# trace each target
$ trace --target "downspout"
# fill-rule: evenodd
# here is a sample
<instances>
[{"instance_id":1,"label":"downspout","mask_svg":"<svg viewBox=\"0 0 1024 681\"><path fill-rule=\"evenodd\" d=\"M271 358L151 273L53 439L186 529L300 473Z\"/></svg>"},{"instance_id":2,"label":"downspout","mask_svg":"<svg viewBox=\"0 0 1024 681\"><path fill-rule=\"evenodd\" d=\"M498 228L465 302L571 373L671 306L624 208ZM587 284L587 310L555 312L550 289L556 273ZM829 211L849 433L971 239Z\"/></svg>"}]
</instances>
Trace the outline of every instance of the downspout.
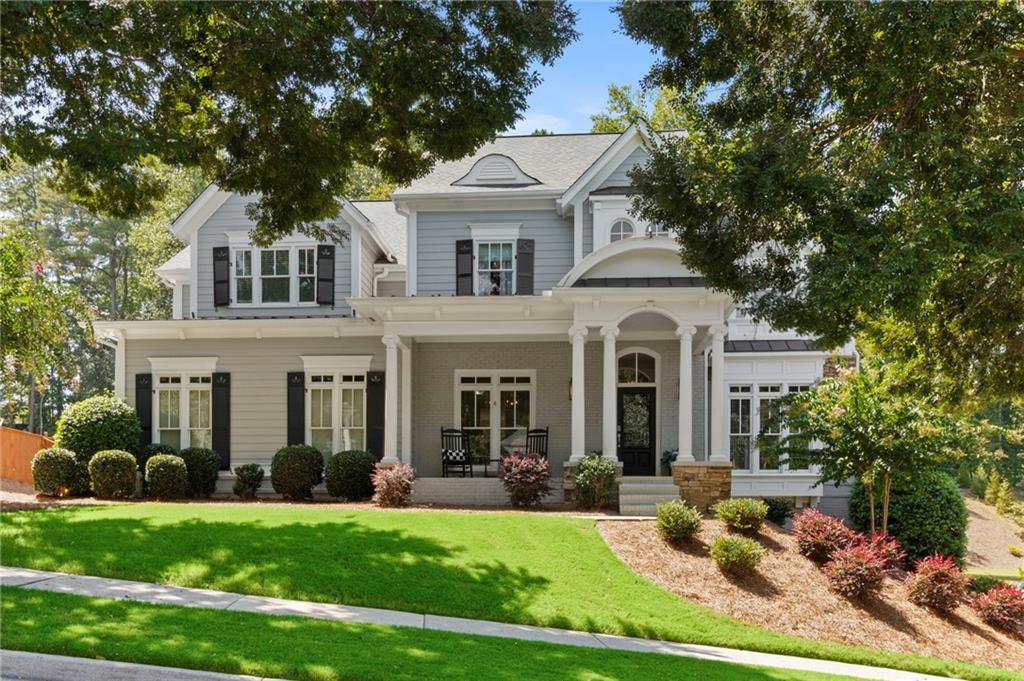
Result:
<instances>
[{"instance_id":1,"label":"downspout","mask_svg":"<svg viewBox=\"0 0 1024 681\"><path fill-rule=\"evenodd\" d=\"M380 279L387 277L390 273L390 268L386 267L381 269L379 273L375 273L372 280L372 295L374 298L378 297L378 283Z\"/></svg>"}]
</instances>

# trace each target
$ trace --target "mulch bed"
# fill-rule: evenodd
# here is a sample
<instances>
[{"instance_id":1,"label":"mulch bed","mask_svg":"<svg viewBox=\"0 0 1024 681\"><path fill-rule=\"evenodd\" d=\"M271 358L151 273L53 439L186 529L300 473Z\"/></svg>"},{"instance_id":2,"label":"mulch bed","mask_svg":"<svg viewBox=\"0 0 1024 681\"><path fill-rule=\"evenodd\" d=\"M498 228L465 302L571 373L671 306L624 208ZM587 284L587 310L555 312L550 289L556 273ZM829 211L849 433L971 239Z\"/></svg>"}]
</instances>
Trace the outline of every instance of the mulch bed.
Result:
<instances>
[{"instance_id":1,"label":"mulch bed","mask_svg":"<svg viewBox=\"0 0 1024 681\"><path fill-rule=\"evenodd\" d=\"M666 590L740 620L774 631L816 640L936 657L1024 671L1024 641L986 625L965 605L946 618L909 602L900 576L886 578L879 592L860 601L850 601L830 591L825 577L814 563L800 555L789 532L768 523L755 538L769 551L753 576L729 579L720 572L707 550L714 538L726 531L721 522L707 518L698 542L684 549L673 548L658 537L653 521L629 522L609 520L598 522L598 530L611 548L630 568Z\"/></svg>"}]
</instances>

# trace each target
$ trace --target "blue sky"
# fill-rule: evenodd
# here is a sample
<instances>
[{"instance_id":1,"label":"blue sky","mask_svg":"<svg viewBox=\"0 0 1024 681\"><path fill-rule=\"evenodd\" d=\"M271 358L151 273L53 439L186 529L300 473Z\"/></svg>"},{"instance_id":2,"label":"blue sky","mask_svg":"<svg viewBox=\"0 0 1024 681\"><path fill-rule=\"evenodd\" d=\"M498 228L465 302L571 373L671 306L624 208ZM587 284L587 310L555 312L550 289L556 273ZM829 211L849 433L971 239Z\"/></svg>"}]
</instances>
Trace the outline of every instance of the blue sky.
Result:
<instances>
[{"instance_id":1,"label":"blue sky","mask_svg":"<svg viewBox=\"0 0 1024 681\"><path fill-rule=\"evenodd\" d=\"M511 132L515 134L528 134L537 128L545 128L554 132L588 132L591 125L589 116L604 109L607 101L607 87L611 84L627 84L636 86L656 59L648 45L636 43L621 33L617 16L612 12L613 2L576 2L572 3L578 14L576 28L581 37L566 49L561 58L549 67L541 67L540 72L543 82L531 95L522 119Z\"/></svg>"}]
</instances>

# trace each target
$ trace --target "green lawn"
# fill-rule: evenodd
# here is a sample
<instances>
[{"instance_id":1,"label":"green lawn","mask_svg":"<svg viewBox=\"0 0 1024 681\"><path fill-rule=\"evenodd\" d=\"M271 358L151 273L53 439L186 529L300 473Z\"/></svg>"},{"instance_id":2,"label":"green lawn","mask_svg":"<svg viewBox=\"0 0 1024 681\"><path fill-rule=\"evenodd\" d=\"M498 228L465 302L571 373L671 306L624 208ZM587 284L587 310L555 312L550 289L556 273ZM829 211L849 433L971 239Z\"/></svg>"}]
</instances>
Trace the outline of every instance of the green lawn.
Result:
<instances>
[{"instance_id":1,"label":"green lawn","mask_svg":"<svg viewBox=\"0 0 1024 681\"><path fill-rule=\"evenodd\" d=\"M331 679L435 679L475 681L479 679L617 680L710 679L719 681L768 680L822 681L842 678L828 675L744 666L659 655L573 647L392 627L346 624L316 620L163 606L6 588L2 590L1 634L5 648L244 674L319 681Z\"/></svg>"},{"instance_id":2,"label":"green lawn","mask_svg":"<svg viewBox=\"0 0 1024 681\"><path fill-rule=\"evenodd\" d=\"M968 569L967 573L972 576L986 576L996 578L1015 584L1021 582L1022 578L1018 570L976 570Z\"/></svg>"},{"instance_id":3,"label":"green lawn","mask_svg":"<svg viewBox=\"0 0 1024 681\"><path fill-rule=\"evenodd\" d=\"M5 514L0 517L1 562L9 565L303 599L587 630L831 659L976 679L1004 678L1004 673L961 663L818 642L778 634L748 625L672 595L633 573L611 553L594 528L594 521L540 514L471 514L416 512L335 511L306 507L147 504L68 508Z\"/></svg>"}]
</instances>

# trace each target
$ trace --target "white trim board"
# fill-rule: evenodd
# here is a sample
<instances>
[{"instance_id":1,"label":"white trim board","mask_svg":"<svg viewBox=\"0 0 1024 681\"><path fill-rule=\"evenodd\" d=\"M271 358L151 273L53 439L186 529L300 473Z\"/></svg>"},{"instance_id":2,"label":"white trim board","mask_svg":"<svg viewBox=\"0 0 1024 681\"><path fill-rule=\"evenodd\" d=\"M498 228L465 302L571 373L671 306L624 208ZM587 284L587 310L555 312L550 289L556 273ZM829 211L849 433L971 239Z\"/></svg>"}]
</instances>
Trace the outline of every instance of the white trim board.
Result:
<instances>
[{"instance_id":1,"label":"white trim board","mask_svg":"<svg viewBox=\"0 0 1024 681\"><path fill-rule=\"evenodd\" d=\"M216 369L218 357L148 357L151 366L151 370L155 373L213 373Z\"/></svg>"},{"instance_id":2,"label":"white trim board","mask_svg":"<svg viewBox=\"0 0 1024 681\"><path fill-rule=\"evenodd\" d=\"M364 373L368 371L373 357L372 355L301 355L305 372L341 372Z\"/></svg>"}]
</instances>

